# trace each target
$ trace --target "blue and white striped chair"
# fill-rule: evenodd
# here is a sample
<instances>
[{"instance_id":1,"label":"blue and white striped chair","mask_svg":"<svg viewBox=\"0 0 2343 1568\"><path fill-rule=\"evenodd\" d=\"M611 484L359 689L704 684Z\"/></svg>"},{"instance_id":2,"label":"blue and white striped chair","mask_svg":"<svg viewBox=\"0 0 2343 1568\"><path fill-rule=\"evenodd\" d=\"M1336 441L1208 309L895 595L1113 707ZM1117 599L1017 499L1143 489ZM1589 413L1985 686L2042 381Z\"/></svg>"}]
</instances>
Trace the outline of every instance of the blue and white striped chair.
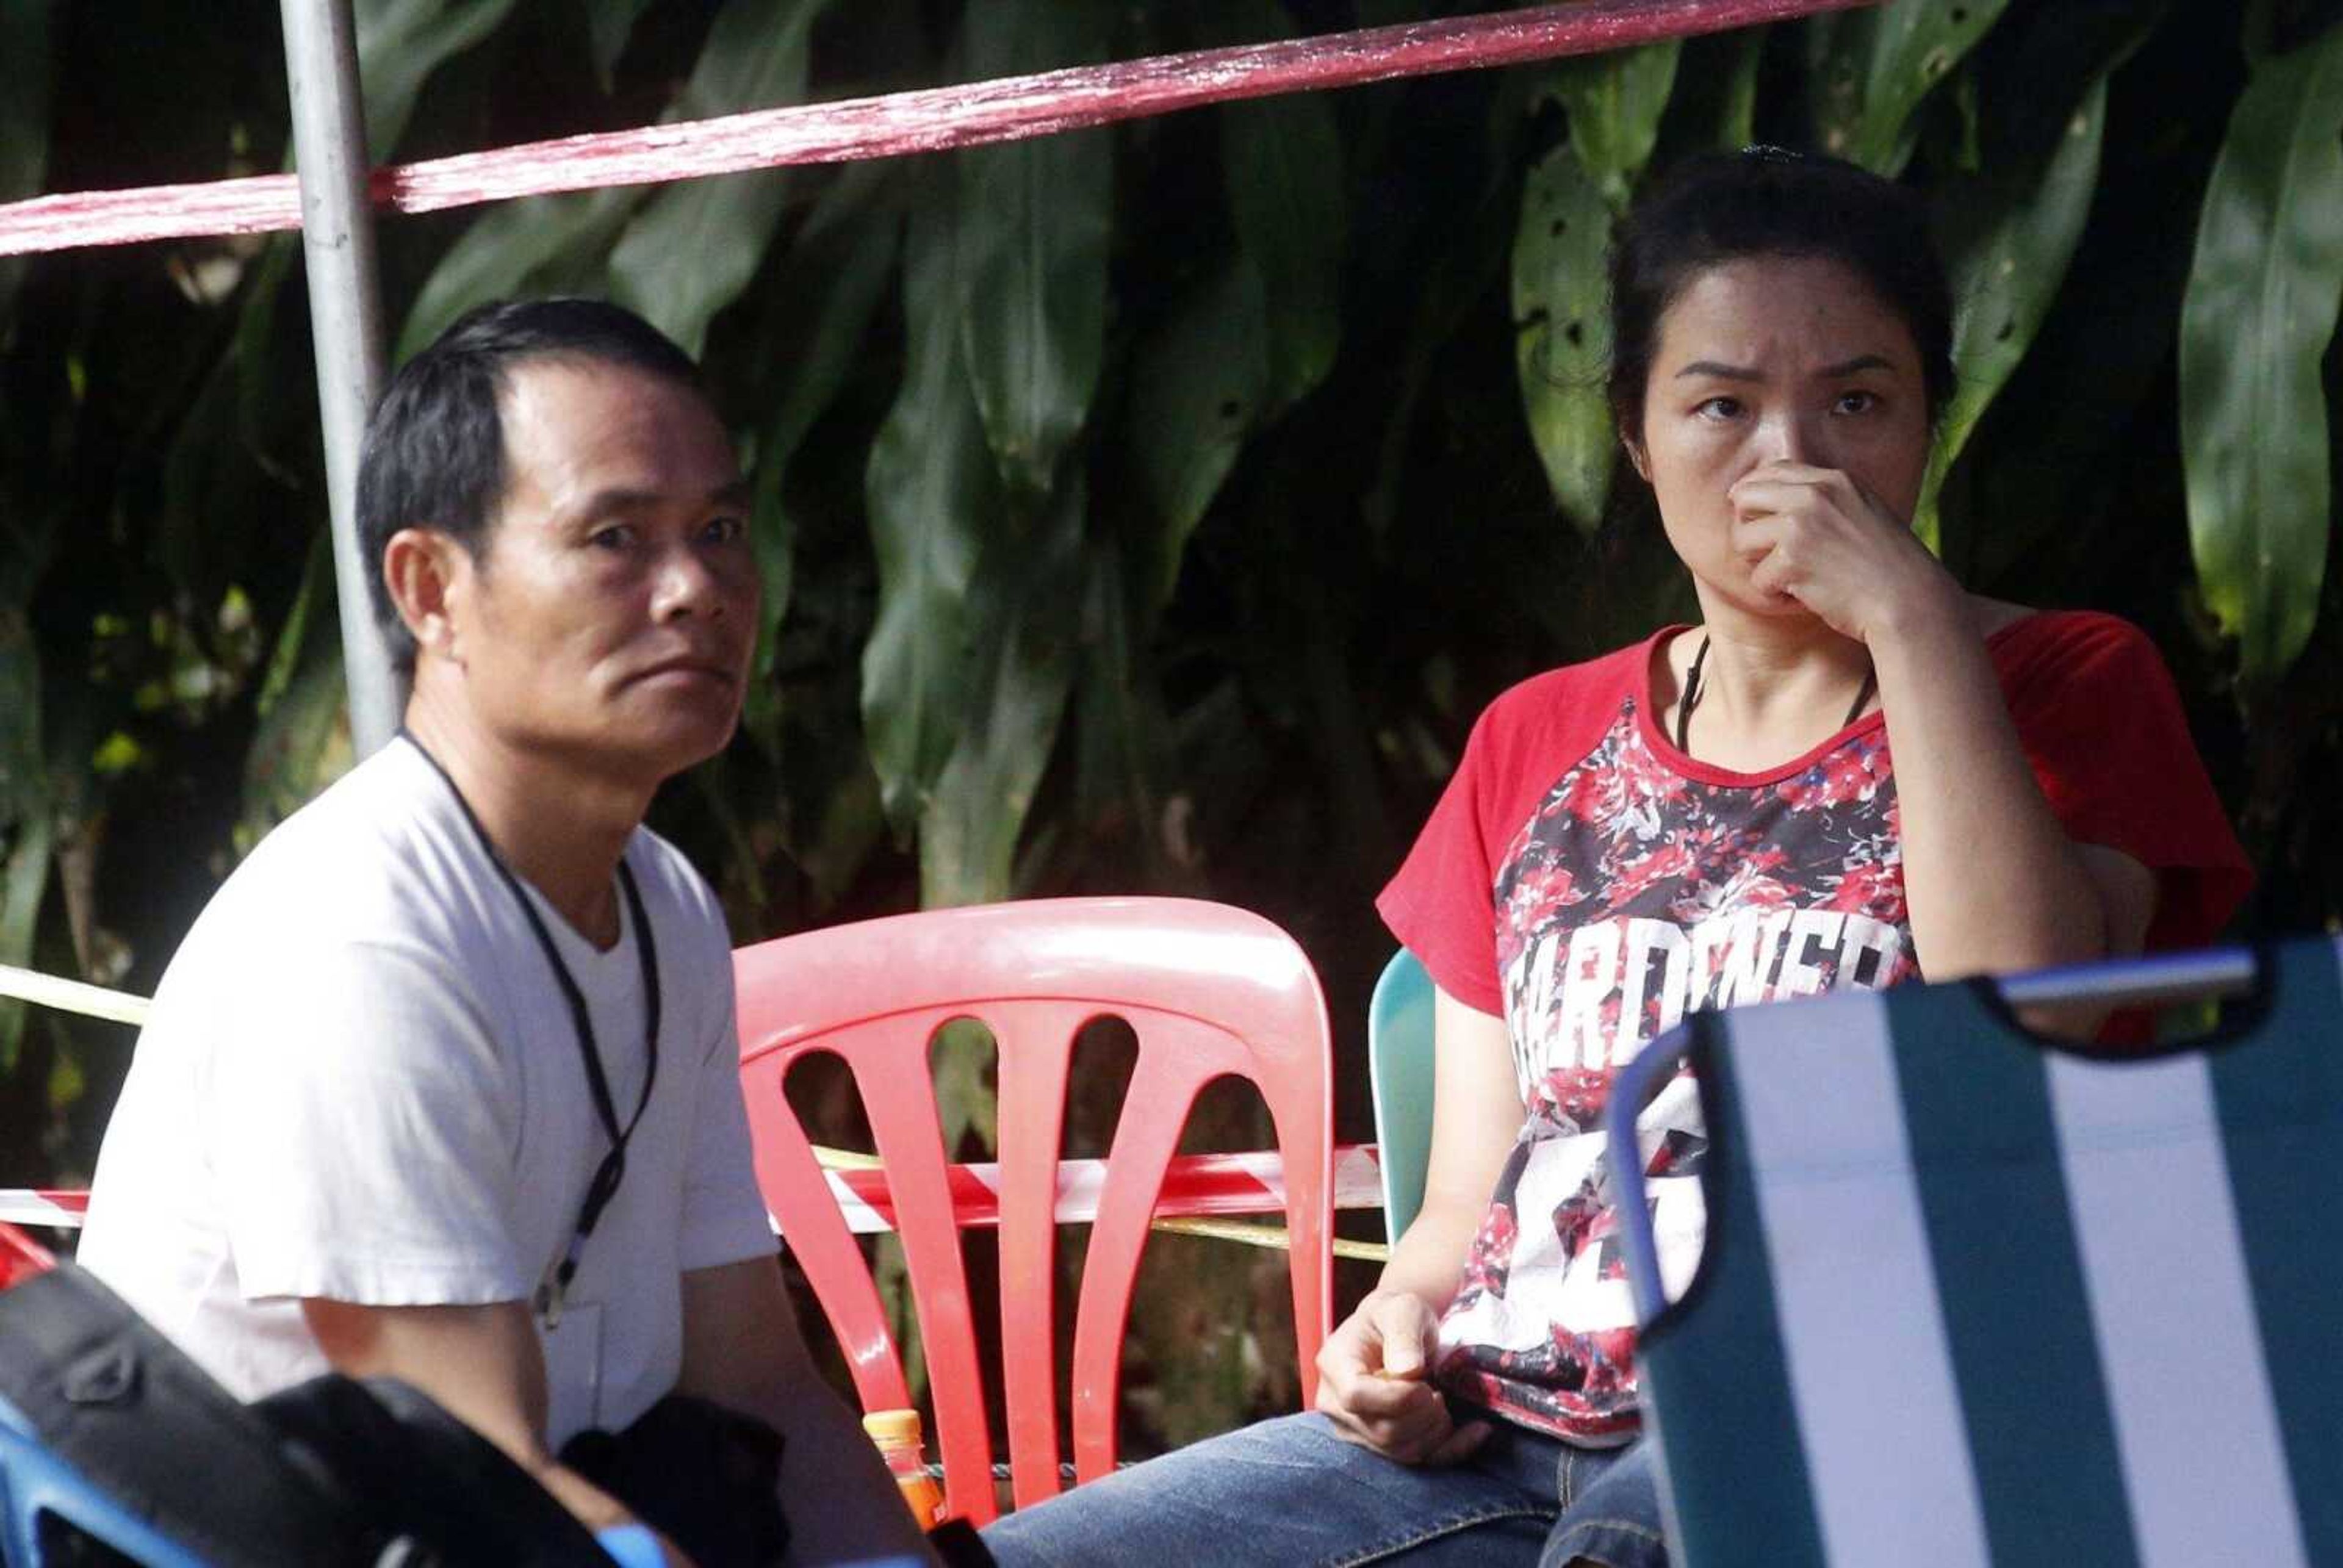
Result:
<instances>
[{"instance_id":1,"label":"blue and white striped chair","mask_svg":"<svg viewBox=\"0 0 2343 1568\"><path fill-rule=\"evenodd\" d=\"M1708 1231L1698 1270L1675 1302L1664 1299L1640 1172L1618 1168L1647 1410L1657 1433L1677 1563L1885 1565L2343 1564L2343 953L2324 939L2271 948L2258 959L2220 952L2048 972L2002 981L1850 993L1696 1018L1632 1063L1612 1102L1611 1139L1688 1056L1698 1077L1710 1139L1703 1177ZM2043 1043L2016 1027L2008 1005L2170 1000L2217 990L2252 993L2220 1032L2180 1050L2120 1055Z\"/></svg>"}]
</instances>

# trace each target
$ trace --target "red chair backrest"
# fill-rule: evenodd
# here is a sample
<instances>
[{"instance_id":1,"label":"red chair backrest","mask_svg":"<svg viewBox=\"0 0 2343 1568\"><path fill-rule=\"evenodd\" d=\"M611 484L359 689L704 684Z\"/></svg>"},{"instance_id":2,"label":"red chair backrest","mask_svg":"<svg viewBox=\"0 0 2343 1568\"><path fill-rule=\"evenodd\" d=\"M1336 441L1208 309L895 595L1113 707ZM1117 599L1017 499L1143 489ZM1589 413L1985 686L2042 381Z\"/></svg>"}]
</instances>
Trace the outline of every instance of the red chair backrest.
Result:
<instances>
[{"instance_id":1,"label":"red chair backrest","mask_svg":"<svg viewBox=\"0 0 2343 1568\"><path fill-rule=\"evenodd\" d=\"M15 1226L0 1221L0 1290L55 1267L55 1260L49 1251Z\"/></svg>"},{"instance_id":2,"label":"red chair backrest","mask_svg":"<svg viewBox=\"0 0 2343 1568\"><path fill-rule=\"evenodd\" d=\"M1068 1070L1076 1034L1100 1017L1124 1020L1139 1045L1083 1268L1071 1367L1074 1468L1080 1482L1112 1469L1121 1342L1149 1217L1196 1093L1209 1081L1233 1074L1257 1084L1274 1124L1284 1171L1297 1354L1307 1379L1330 1318L1331 1050L1324 1003L1313 970L1292 939L1261 917L1217 904L1170 899L1077 899L939 910L832 928L749 947L736 953L743 1078L762 1193L835 1330L867 1410L910 1406L903 1369L870 1274L781 1087L789 1065L809 1051L834 1051L852 1070L888 1176L931 1379L950 1510L981 1523L996 1514L981 1379L927 1052L939 1028L956 1019L976 1019L990 1029L998 1048L1002 1368L1014 1504L1024 1507L1061 1490L1053 1392L1053 1209Z\"/></svg>"}]
</instances>

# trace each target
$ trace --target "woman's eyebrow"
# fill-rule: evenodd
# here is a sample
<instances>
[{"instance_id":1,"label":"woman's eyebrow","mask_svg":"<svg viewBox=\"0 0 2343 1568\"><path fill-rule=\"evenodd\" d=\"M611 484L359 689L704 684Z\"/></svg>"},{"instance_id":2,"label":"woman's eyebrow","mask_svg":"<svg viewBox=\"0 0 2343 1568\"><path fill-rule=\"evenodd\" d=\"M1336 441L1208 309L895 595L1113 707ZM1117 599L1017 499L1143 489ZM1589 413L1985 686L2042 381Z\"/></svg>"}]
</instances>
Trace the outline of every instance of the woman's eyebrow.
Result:
<instances>
[{"instance_id":1,"label":"woman's eyebrow","mask_svg":"<svg viewBox=\"0 0 2343 1568\"><path fill-rule=\"evenodd\" d=\"M1740 381L1760 381L1764 379L1763 373L1755 368L1732 366L1714 361L1702 360L1689 363L1675 372L1676 378L1702 376Z\"/></svg>"},{"instance_id":2,"label":"woman's eyebrow","mask_svg":"<svg viewBox=\"0 0 2343 1568\"><path fill-rule=\"evenodd\" d=\"M1705 377L1732 380L1756 382L1765 378L1761 371L1753 367L1738 367L1715 361L1701 360L1686 364L1675 373L1675 377ZM1825 378L1835 378L1871 369L1889 370L1894 367L1891 361L1879 354L1866 353L1821 368L1819 375Z\"/></svg>"}]
</instances>

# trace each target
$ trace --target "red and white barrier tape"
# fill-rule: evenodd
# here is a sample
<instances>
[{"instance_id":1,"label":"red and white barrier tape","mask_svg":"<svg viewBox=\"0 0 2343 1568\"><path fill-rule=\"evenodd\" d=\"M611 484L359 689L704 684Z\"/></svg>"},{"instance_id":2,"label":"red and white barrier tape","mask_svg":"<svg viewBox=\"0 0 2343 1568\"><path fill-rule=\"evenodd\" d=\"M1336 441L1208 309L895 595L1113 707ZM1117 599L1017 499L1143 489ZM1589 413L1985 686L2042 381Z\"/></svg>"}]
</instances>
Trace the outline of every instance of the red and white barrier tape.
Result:
<instances>
[{"instance_id":1,"label":"red and white barrier tape","mask_svg":"<svg viewBox=\"0 0 2343 1568\"><path fill-rule=\"evenodd\" d=\"M1171 1163L1155 1212L1158 1218L1282 1213L1286 1201L1281 1158L1272 1152L1176 1156ZM893 1230L893 1206L884 1172L877 1169L830 1170L825 1173L852 1232L877 1233ZM0 1189L0 1221L64 1228L81 1226L87 1203L86 1191ZM1377 1209L1382 1205L1378 1155L1373 1144L1338 1147L1335 1156L1333 1206L1338 1209ZM956 1221L964 1228L999 1224L999 1166L988 1163L951 1167L950 1182ZM1058 1223L1094 1221L1105 1177L1103 1161L1061 1161L1055 1210Z\"/></svg>"},{"instance_id":2,"label":"red and white barrier tape","mask_svg":"<svg viewBox=\"0 0 2343 1568\"><path fill-rule=\"evenodd\" d=\"M1583 0L1566 4L1066 69L1037 75L545 141L375 170L369 186L375 206L412 214L524 196L668 181L793 165L844 162L1026 138L1224 102L1594 53L1872 5L1878 0ZM301 226L297 177L280 175L136 189L59 194L0 206L0 256L159 239L267 232Z\"/></svg>"},{"instance_id":3,"label":"red and white barrier tape","mask_svg":"<svg viewBox=\"0 0 2343 1568\"><path fill-rule=\"evenodd\" d=\"M29 1190L0 1190L0 1222L39 1225L58 1228L78 1228L83 1222L88 1198L86 1191Z\"/></svg>"},{"instance_id":4,"label":"red and white barrier tape","mask_svg":"<svg viewBox=\"0 0 2343 1568\"><path fill-rule=\"evenodd\" d=\"M1155 1213L1158 1218L1282 1213L1286 1201L1281 1158L1272 1151L1176 1157L1170 1165ZM831 1171L826 1173L852 1231L868 1234L893 1230L893 1207L883 1171L873 1170ZM1380 1209L1382 1202L1378 1154L1373 1144L1339 1147L1335 1153L1333 1207L1339 1209ZM999 1166L987 1163L952 1166L950 1182L955 1218L961 1228L999 1224ZM1054 1216L1059 1224L1095 1220L1106 1170L1103 1161L1081 1160L1061 1161Z\"/></svg>"}]
</instances>

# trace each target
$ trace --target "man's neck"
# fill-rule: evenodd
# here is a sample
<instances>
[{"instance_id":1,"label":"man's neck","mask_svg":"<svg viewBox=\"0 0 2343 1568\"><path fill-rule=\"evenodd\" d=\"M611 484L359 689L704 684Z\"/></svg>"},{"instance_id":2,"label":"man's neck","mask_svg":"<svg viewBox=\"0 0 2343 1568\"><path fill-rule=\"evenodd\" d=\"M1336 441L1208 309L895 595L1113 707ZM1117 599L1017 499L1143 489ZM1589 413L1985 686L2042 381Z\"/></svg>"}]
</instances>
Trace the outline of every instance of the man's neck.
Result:
<instances>
[{"instance_id":1,"label":"man's neck","mask_svg":"<svg viewBox=\"0 0 2343 1568\"><path fill-rule=\"evenodd\" d=\"M544 897L570 926L597 947L606 949L617 941L620 930L613 878L628 840L639 825L656 789L521 750L482 729L460 704L439 700L419 681L405 714L409 735L446 769L504 863Z\"/></svg>"}]
</instances>

